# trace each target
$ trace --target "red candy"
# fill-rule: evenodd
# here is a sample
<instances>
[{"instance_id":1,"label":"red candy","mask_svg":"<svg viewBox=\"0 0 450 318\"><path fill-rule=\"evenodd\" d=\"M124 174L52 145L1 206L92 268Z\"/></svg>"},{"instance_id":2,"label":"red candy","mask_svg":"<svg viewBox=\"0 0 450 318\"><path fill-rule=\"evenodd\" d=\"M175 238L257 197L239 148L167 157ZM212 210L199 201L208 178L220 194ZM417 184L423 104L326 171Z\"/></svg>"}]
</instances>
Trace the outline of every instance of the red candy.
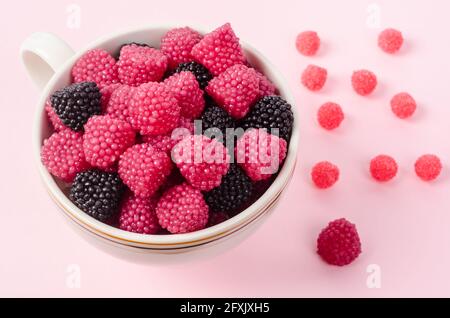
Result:
<instances>
[{"instance_id":1,"label":"red candy","mask_svg":"<svg viewBox=\"0 0 450 318\"><path fill-rule=\"evenodd\" d=\"M353 73L351 80L353 88L357 94L364 96L367 95L373 92L377 85L377 79L375 75L375 74L370 71L366 70L358 70Z\"/></svg>"},{"instance_id":2,"label":"red candy","mask_svg":"<svg viewBox=\"0 0 450 318\"><path fill-rule=\"evenodd\" d=\"M194 60L205 66L214 76L219 75L230 67L237 64L243 64L245 61L245 57L242 49L240 45L239 40L228 22L226 24L205 35L202 40L193 47L191 53L194 58Z\"/></svg>"},{"instance_id":3,"label":"red candy","mask_svg":"<svg viewBox=\"0 0 450 318\"><path fill-rule=\"evenodd\" d=\"M403 43L403 37L401 32L397 30L390 28L384 30L379 34L378 41L378 45L383 51L387 53L392 54L398 51L401 47Z\"/></svg>"},{"instance_id":4,"label":"red candy","mask_svg":"<svg viewBox=\"0 0 450 318\"><path fill-rule=\"evenodd\" d=\"M318 163L312 168L311 175L313 181L316 186L321 189L325 189L330 187L334 185L338 181L340 172L339 173L339 168L335 165L327 161L323 161Z\"/></svg>"},{"instance_id":5,"label":"red candy","mask_svg":"<svg viewBox=\"0 0 450 318\"><path fill-rule=\"evenodd\" d=\"M436 155L430 154L425 154L417 159L415 163L415 171L418 177L425 181L431 181L437 178L441 172L442 166L440 159Z\"/></svg>"},{"instance_id":6,"label":"red candy","mask_svg":"<svg viewBox=\"0 0 450 318\"><path fill-rule=\"evenodd\" d=\"M183 138L180 142L176 144L172 150L172 158L176 164L184 178L194 187L203 191L209 191L221 184L223 176L228 172L230 159L227 149L224 145L215 139L211 139L203 135L191 135Z\"/></svg>"},{"instance_id":7,"label":"red candy","mask_svg":"<svg viewBox=\"0 0 450 318\"><path fill-rule=\"evenodd\" d=\"M389 181L396 176L398 170L398 166L396 162L392 157L385 155L379 155L372 159L370 163L370 172L373 178L378 181L383 182Z\"/></svg>"},{"instance_id":8,"label":"red candy","mask_svg":"<svg viewBox=\"0 0 450 318\"><path fill-rule=\"evenodd\" d=\"M193 74L194 73L182 71L184 72L177 73L167 78L164 82L175 97L178 101L179 105L181 109L181 116L188 118L198 118L203 111L205 104L205 100L203 96L203 92L200 88L198 82Z\"/></svg>"},{"instance_id":9,"label":"red candy","mask_svg":"<svg viewBox=\"0 0 450 318\"><path fill-rule=\"evenodd\" d=\"M344 118L344 114L341 107L337 104L332 102L327 102L320 107L317 114L318 122L323 128L328 130L332 130L339 127Z\"/></svg>"},{"instance_id":10,"label":"red candy","mask_svg":"<svg viewBox=\"0 0 450 318\"><path fill-rule=\"evenodd\" d=\"M211 80L206 88L206 92L225 110L233 117L237 119L243 118L248 112L251 106L260 95L260 81L256 71L253 69L241 64L239 64L228 68L227 70Z\"/></svg>"},{"instance_id":11,"label":"red candy","mask_svg":"<svg viewBox=\"0 0 450 318\"><path fill-rule=\"evenodd\" d=\"M307 88L312 91L317 91L321 89L324 85L326 81L327 77L327 70L321 67L314 65L308 65L306 69L303 72L301 77L301 81L303 85Z\"/></svg>"},{"instance_id":12,"label":"red candy","mask_svg":"<svg viewBox=\"0 0 450 318\"><path fill-rule=\"evenodd\" d=\"M412 116L415 111L417 106L416 102L412 96L405 92L401 92L403 93L396 94L391 100L390 105L391 103L391 108L394 114L398 117L402 119Z\"/></svg>"},{"instance_id":13,"label":"red candy","mask_svg":"<svg viewBox=\"0 0 450 318\"><path fill-rule=\"evenodd\" d=\"M149 144L143 143L145 144L137 144L127 149L120 157L118 171L120 177L127 186L133 191L135 195L144 198L150 198L160 187L164 183L171 172L172 168L172 162L167 154L156 149Z\"/></svg>"},{"instance_id":14,"label":"red candy","mask_svg":"<svg viewBox=\"0 0 450 318\"><path fill-rule=\"evenodd\" d=\"M134 89L131 98L128 103L129 120L134 129L138 130L143 135L158 135L165 134L173 130L178 124L180 116L180 108L178 101L168 87L162 83L148 82Z\"/></svg>"},{"instance_id":15,"label":"red candy","mask_svg":"<svg viewBox=\"0 0 450 318\"><path fill-rule=\"evenodd\" d=\"M196 231L206 227L208 220L209 209L200 190L194 188L190 185L184 182L183 184L175 186L164 193L157 205L156 212L160 225L171 233L184 233Z\"/></svg>"},{"instance_id":16,"label":"red candy","mask_svg":"<svg viewBox=\"0 0 450 318\"><path fill-rule=\"evenodd\" d=\"M361 242L355 225L343 218L329 223L327 227L322 230L317 240L317 253L321 256L323 260L332 265L342 266L347 265L354 261L358 257L361 252Z\"/></svg>"},{"instance_id":17,"label":"red candy","mask_svg":"<svg viewBox=\"0 0 450 318\"><path fill-rule=\"evenodd\" d=\"M315 55L318 50L320 46L320 39L315 31L305 31L298 34L298 35L296 39L296 47L298 51L302 54L306 56L311 56Z\"/></svg>"},{"instance_id":18,"label":"red candy","mask_svg":"<svg viewBox=\"0 0 450 318\"><path fill-rule=\"evenodd\" d=\"M120 229L131 232L146 234L157 234L161 228L158 221L155 210L156 206L156 202L153 198L147 199L142 198L129 194L122 204L119 219L119 225Z\"/></svg>"},{"instance_id":19,"label":"red candy","mask_svg":"<svg viewBox=\"0 0 450 318\"><path fill-rule=\"evenodd\" d=\"M189 62L193 60L193 58L191 55L192 48L201 40L202 36L196 31L188 27L182 27L169 30L163 37L161 40L161 50L169 59L169 68L175 68L179 64L185 62Z\"/></svg>"},{"instance_id":20,"label":"red candy","mask_svg":"<svg viewBox=\"0 0 450 318\"><path fill-rule=\"evenodd\" d=\"M100 88L118 82L118 71L115 59L106 51L101 49L94 49L87 52L77 60L71 71L74 83L91 81L96 83Z\"/></svg>"},{"instance_id":21,"label":"red candy","mask_svg":"<svg viewBox=\"0 0 450 318\"><path fill-rule=\"evenodd\" d=\"M84 126L85 132L83 136L83 147L86 159L87 162L93 166L105 169L110 167L119 160L120 155L128 148L134 144L135 140L135 133L131 126L128 122L108 116L92 116Z\"/></svg>"},{"instance_id":22,"label":"red candy","mask_svg":"<svg viewBox=\"0 0 450 318\"><path fill-rule=\"evenodd\" d=\"M60 131L66 128L66 127L62 122L61 120L55 112L54 109L49 101L47 101L45 105L45 110L52 125L55 130L56 131Z\"/></svg>"},{"instance_id":23,"label":"red candy","mask_svg":"<svg viewBox=\"0 0 450 318\"><path fill-rule=\"evenodd\" d=\"M83 141L82 134L68 129L61 130L63 131L53 133L49 138L45 140L41 149L41 160L44 165L51 174L67 182L72 182L77 173L81 172L89 168L89 164L86 162L83 147Z\"/></svg>"}]
</instances>

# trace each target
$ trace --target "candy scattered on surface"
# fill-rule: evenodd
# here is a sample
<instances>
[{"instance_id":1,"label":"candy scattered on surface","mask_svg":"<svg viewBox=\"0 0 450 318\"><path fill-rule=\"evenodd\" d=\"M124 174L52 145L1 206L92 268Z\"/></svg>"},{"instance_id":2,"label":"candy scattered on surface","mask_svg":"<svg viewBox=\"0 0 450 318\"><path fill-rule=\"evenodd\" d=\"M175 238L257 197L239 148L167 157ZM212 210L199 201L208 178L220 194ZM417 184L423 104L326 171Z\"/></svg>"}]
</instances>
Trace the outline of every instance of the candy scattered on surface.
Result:
<instances>
[{"instance_id":1,"label":"candy scattered on surface","mask_svg":"<svg viewBox=\"0 0 450 318\"><path fill-rule=\"evenodd\" d=\"M378 155L371 160L370 165L370 172L373 178L378 181L383 182L389 181L396 176L398 170L398 166L395 160L391 157L387 155Z\"/></svg>"},{"instance_id":2,"label":"candy scattered on surface","mask_svg":"<svg viewBox=\"0 0 450 318\"><path fill-rule=\"evenodd\" d=\"M305 31L300 33L299 33L296 39L296 47L298 51L299 52L303 55L307 56L311 56L315 55L318 50L320 46L320 39L318 35L315 31Z\"/></svg>"},{"instance_id":3,"label":"candy scattered on surface","mask_svg":"<svg viewBox=\"0 0 450 318\"><path fill-rule=\"evenodd\" d=\"M332 265L341 266L347 265L353 262L361 253L361 241L355 225L343 218L330 222L320 233L317 240L317 252L325 262Z\"/></svg>"},{"instance_id":4,"label":"candy scattered on surface","mask_svg":"<svg viewBox=\"0 0 450 318\"><path fill-rule=\"evenodd\" d=\"M321 127L327 130L332 130L340 126L341 123L344 119L344 114L340 105L336 103L331 102L327 102L320 107L317 114L317 119Z\"/></svg>"},{"instance_id":5,"label":"candy scattered on surface","mask_svg":"<svg viewBox=\"0 0 450 318\"><path fill-rule=\"evenodd\" d=\"M351 79L352 86L356 93L360 95L365 96L370 94L373 92L377 85L377 79L376 75L372 72L367 70L358 70L353 72Z\"/></svg>"},{"instance_id":6,"label":"candy scattered on surface","mask_svg":"<svg viewBox=\"0 0 450 318\"><path fill-rule=\"evenodd\" d=\"M321 89L324 85L327 79L327 70L324 68L314 65L308 65L304 71L303 72L301 78L301 83L307 88L312 91L317 91Z\"/></svg>"},{"instance_id":7,"label":"candy scattered on surface","mask_svg":"<svg viewBox=\"0 0 450 318\"><path fill-rule=\"evenodd\" d=\"M330 162L326 161L322 161L314 165L311 171L311 176L312 180L316 186L321 189L325 189L330 187L334 185L338 181L340 173L339 168L335 165Z\"/></svg>"},{"instance_id":8,"label":"candy scattered on surface","mask_svg":"<svg viewBox=\"0 0 450 318\"><path fill-rule=\"evenodd\" d=\"M439 157L433 154L425 154L418 158L415 163L414 168L415 166L415 171L418 177L424 181L431 181L437 178L440 174L442 170L442 165L441 161Z\"/></svg>"},{"instance_id":9,"label":"candy scattered on surface","mask_svg":"<svg viewBox=\"0 0 450 318\"><path fill-rule=\"evenodd\" d=\"M404 40L401 32L397 30L392 28L389 28L384 30L379 34L378 41L378 45L383 51L387 53L392 54L398 51L402 46Z\"/></svg>"},{"instance_id":10,"label":"candy scattered on surface","mask_svg":"<svg viewBox=\"0 0 450 318\"><path fill-rule=\"evenodd\" d=\"M413 97L409 94L405 92L404 92L396 94L390 101L392 112L399 118L404 119L409 117L413 115L415 111L417 106L416 102Z\"/></svg>"}]
</instances>

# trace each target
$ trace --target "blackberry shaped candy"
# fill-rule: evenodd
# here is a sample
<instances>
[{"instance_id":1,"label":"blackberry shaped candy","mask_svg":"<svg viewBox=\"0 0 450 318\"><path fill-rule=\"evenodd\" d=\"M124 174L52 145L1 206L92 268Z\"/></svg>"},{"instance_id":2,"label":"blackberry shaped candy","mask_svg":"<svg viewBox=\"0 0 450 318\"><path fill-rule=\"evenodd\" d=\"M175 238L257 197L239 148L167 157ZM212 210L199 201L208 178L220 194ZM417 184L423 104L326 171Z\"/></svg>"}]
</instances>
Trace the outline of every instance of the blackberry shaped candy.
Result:
<instances>
[{"instance_id":1,"label":"blackberry shaped candy","mask_svg":"<svg viewBox=\"0 0 450 318\"><path fill-rule=\"evenodd\" d=\"M210 191L204 193L204 197L207 204L212 212L233 212L242 206L251 198L253 190L253 186L250 180L237 164L231 164L228 173L224 176L220 185Z\"/></svg>"},{"instance_id":2,"label":"blackberry shaped candy","mask_svg":"<svg viewBox=\"0 0 450 318\"><path fill-rule=\"evenodd\" d=\"M81 82L73 84L55 92L51 96L51 104L63 124L75 131L81 131L84 125L91 116L101 114L101 93L96 83L92 82Z\"/></svg>"},{"instance_id":3,"label":"blackberry shaped candy","mask_svg":"<svg viewBox=\"0 0 450 318\"><path fill-rule=\"evenodd\" d=\"M70 198L76 206L89 215L101 221L105 221L114 215L118 212L121 199L124 189L124 185L117 173L110 173L96 169L93 169L77 174L70 190Z\"/></svg>"},{"instance_id":4,"label":"blackberry shaped candy","mask_svg":"<svg viewBox=\"0 0 450 318\"><path fill-rule=\"evenodd\" d=\"M275 128L279 128L279 137L289 141L291 133L294 119L290 104L283 99L281 96L266 96L262 98L257 102L244 119L241 124L244 129L255 128L262 128L267 129L267 133L271 133L271 129Z\"/></svg>"},{"instance_id":5,"label":"blackberry shaped candy","mask_svg":"<svg viewBox=\"0 0 450 318\"><path fill-rule=\"evenodd\" d=\"M182 63L180 63L177 67L173 72L174 73L178 73L183 71L187 71L192 72L195 76L198 82L201 89L203 89L207 86L209 82L213 77L206 67L194 61L190 62Z\"/></svg>"},{"instance_id":6,"label":"blackberry shaped candy","mask_svg":"<svg viewBox=\"0 0 450 318\"><path fill-rule=\"evenodd\" d=\"M212 137L212 135L216 135L217 133L216 129L220 131L225 138L227 128L236 128L236 122L225 110L218 106L209 102L207 102L208 105L203 113L201 117L202 125L202 133L209 137ZM206 133L204 132L209 129Z\"/></svg>"}]
</instances>

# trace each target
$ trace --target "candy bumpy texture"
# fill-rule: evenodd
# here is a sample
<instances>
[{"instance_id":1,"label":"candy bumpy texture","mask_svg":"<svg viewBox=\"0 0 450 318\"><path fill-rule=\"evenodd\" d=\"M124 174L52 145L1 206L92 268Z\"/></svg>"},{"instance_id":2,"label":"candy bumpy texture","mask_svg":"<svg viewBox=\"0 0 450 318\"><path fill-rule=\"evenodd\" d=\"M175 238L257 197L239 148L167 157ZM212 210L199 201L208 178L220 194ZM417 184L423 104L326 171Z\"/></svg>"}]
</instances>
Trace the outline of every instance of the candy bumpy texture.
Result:
<instances>
[{"instance_id":1,"label":"candy bumpy texture","mask_svg":"<svg viewBox=\"0 0 450 318\"><path fill-rule=\"evenodd\" d=\"M118 83L118 75L116 61L107 51L100 49L94 49L87 52L78 59L72 69L73 83L86 82L95 82L100 88L114 83Z\"/></svg>"},{"instance_id":2,"label":"candy bumpy texture","mask_svg":"<svg viewBox=\"0 0 450 318\"><path fill-rule=\"evenodd\" d=\"M321 127L327 130L332 130L338 128L344 119L344 114L340 105L332 102L327 102L320 107L317 114L317 118L319 123Z\"/></svg>"},{"instance_id":3,"label":"candy bumpy texture","mask_svg":"<svg viewBox=\"0 0 450 318\"><path fill-rule=\"evenodd\" d=\"M214 139L212 140L204 135L194 135L183 138L172 150L172 158L179 169L181 173L192 186L203 191L209 191L221 184L223 176L228 172L230 159L227 149L223 144Z\"/></svg>"},{"instance_id":4,"label":"candy bumpy texture","mask_svg":"<svg viewBox=\"0 0 450 318\"><path fill-rule=\"evenodd\" d=\"M252 181L266 180L273 174L277 173L287 154L287 142L283 139L267 133L265 129L252 129L246 131L242 137L238 141L235 148L235 155L236 161L243 169Z\"/></svg>"},{"instance_id":5,"label":"candy bumpy texture","mask_svg":"<svg viewBox=\"0 0 450 318\"><path fill-rule=\"evenodd\" d=\"M259 96L259 79L255 70L243 65L236 65L229 68L218 76L212 79L206 88L206 92L214 99L216 103L228 112L233 118L238 119L243 118L248 112L253 104Z\"/></svg>"},{"instance_id":6,"label":"candy bumpy texture","mask_svg":"<svg viewBox=\"0 0 450 318\"><path fill-rule=\"evenodd\" d=\"M436 155L430 154L425 154L418 158L414 165L417 176L424 181L431 181L437 178L440 174L442 170L442 164L440 160Z\"/></svg>"},{"instance_id":7,"label":"candy bumpy texture","mask_svg":"<svg viewBox=\"0 0 450 318\"><path fill-rule=\"evenodd\" d=\"M121 199L124 190L124 186L117 173L110 173L95 169L93 169L77 174L70 190L70 199L74 202L76 206L89 215L101 221L105 221L114 215L118 212Z\"/></svg>"},{"instance_id":8,"label":"candy bumpy texture","mask_svg":"<svg viewBox=\"0 0 450 318\"><path fill-rule=\"evenodd\" d=\"M370 172L373 178L378 181L383 182L389 181L396 176L398 169L398 165L392 157L385 155L379 155L371 160L370 165Z\"/></svg>"},{"instance_id":9,"label":"candy bumpy texture","mask_svg":"<svg viewBox=\"0 0 450 318\"><path fill-rule=\"evenodd\" d=\"M314 65L308 65L306 69L303 72L301 77L301 81L304 86L308 89L312 91L317 91L323 88L327 79L327 71L325 68Z\"/></svg>"},{"instance_id":10,"label":"candy bumpy texture","mask_svg":"<svg viewBox=\"0 0 450 318\"><path fill-rule=\"evenodd\" d=\"M194 188L188 184L184 183L174 187L165 192L159 201L156 208L156 212L160 225L171 233L186 233L196 231L205 228L208 221L208 207L203 198L202 194L199 190Z\"/></svg>"},{"instance_id":11,"label":"candy bumpy texture","mask_svg":"<svg viewBox=\"0 0 450 318\"><path fill-rule=\"evenodd\" d=\"M122 203L119 218L119 225L120 229L131 232L146 234L157 234L161 228L158 221L155 210L156 208L156 200L152 198L141 198L131 194L129 194Z\"/></svg>"},{"instance_id":12,"label":"candy bumpy texture","mask_svg":"<svg viewBox=\"0 0 450 318\"><path fill-rule=\"evenodd\" d=\"M320 39L317 33L313 31L306 31L299 33L296 39L296 47L299 52L303 55L307 56L311 56L315 55L318 50L320 46Z\"/></svg>"},{"instance_id":13,"label":"candy bumpy texture","mask_svg":"<svg viewBox=\"0 0 450 318\"><path fill-rule=\"evenodd\" d=\"M335 165L327 161L323 161L316 164L312 169L311 173L311 177L314 183L318 188L323 189L328 188L332 186L338 181L340 172L339 173L339 168Z\"/></svg>"},{"instance_id":14,"label":"candy bumpy texture","mask_svg":"<svg viewBox=\"0 0 450 318\"><path fill-rule=\"evenodd\" d=\"M173 68L177 67L180 63L189 62L193 60L191 53L192 49L203 37L196 31L188 27L182 27L169 30L161 39L161 50L169 59L169 68Z\"/></svg>"},{"instance_id":15,"label":"candy bumpy texture","mask_svg":"<svg viewBox=\"0 0 450 318\"><path fill-rule=\"evenodd\" d=\"M322 230L317 239L317 252L325 262L332 265L341 266L347 265L353 262L361 253L361 242L355 225L343 218L329 223L327 227Z\"/></svg>"},{"instance_id":16,"label":"candy bumpy texture","mask_svg":"<svg viewBox=\"0 0 450 318\"><path fill-rule=\"evenodd\" d=\"M149 144L143 143L145 144L137 144L127 149L120 157L118 172L124 183L133 191L136 196L147 198L151 197L166 180L170 174L172 169L172 162L167 154L156 149Z\"/></svg>"}]
</instances>

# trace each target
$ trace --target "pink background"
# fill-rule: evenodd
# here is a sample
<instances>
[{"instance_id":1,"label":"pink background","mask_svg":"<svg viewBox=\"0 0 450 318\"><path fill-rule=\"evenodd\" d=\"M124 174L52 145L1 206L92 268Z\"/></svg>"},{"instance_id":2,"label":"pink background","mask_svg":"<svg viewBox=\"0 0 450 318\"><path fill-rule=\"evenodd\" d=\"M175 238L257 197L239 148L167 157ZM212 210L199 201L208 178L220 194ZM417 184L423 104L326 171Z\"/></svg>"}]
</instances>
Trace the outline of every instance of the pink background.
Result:
<instances>
[{"instance_id":1,"label":"pink background","mask_svg":"<svg viewBox=\"0 0 450 318\"><path fill-rule=\"evenodd\" d=\"M449 64L450 46L448 37L450 4L446 0L422 1L286 1L222 1L222 5L214 1L75 1L81 8L81 28L68 29L66 8L73 1L16 1L0 12L1 52L1 98L0 135L2 148L0 193L2 198L0 241L2 254L0 258L0 296L332 296L450 296L450 183L448 169L450 158L450 109ZM67 223L42 186L32 156L31 133L34 110L39 94L27 77L18 57L19 44L33 31L51 31L61 36L77 50L102 35L131 26L156 23L187 25L193 22L211 28L229 21L241 38L254 45L273 62L288 79L300 112L301 140L298 166L292 181L281 202L268 219L241 243L227 248L205 250L187 257L115 257L87 242ZM346 217L357 225L363 243L363 254L350 266L339 268L325 265L315 253L315 239L320 229L329 221L339 217ZM371 15L369 3L374 3L380 8L380 27L396 27L404 33L407 42L399 54L390 57L375 46L379 29L366 21ZM387 184L376 184L368 176L368 162L372 156L385 152L395 157L400 167L398 178ZM341 180L331 189L322 192L312 186L309 176L311 166L319 160L330 160L341 168ZM445 166L444 174L435 183L423 183L413 173L413 163L418 156L428 152L439 154ZM320 104L329 100L341 103L346 114L344 125L332 134L320 129L315 121L316 111ZM380 85L372 96L364 98L353 93L349 81L351 71L366 67L378 74ZM310 62L327 67L330 77L325 87L320 93L311 93L299 85L300 73ZM418 102L418 111L411 120L402 121L393 116L389 107L390 96L402 90L410 91ZM295 34L306 29L317 30L324 42L317 57L311 58L301 57L294 48ZM370 264L377 264L381 271L381 288L367 288L367 268ZM81 288L69 288L67 271L71 263L80 268Z\"/></svg>"}]
</instances>

